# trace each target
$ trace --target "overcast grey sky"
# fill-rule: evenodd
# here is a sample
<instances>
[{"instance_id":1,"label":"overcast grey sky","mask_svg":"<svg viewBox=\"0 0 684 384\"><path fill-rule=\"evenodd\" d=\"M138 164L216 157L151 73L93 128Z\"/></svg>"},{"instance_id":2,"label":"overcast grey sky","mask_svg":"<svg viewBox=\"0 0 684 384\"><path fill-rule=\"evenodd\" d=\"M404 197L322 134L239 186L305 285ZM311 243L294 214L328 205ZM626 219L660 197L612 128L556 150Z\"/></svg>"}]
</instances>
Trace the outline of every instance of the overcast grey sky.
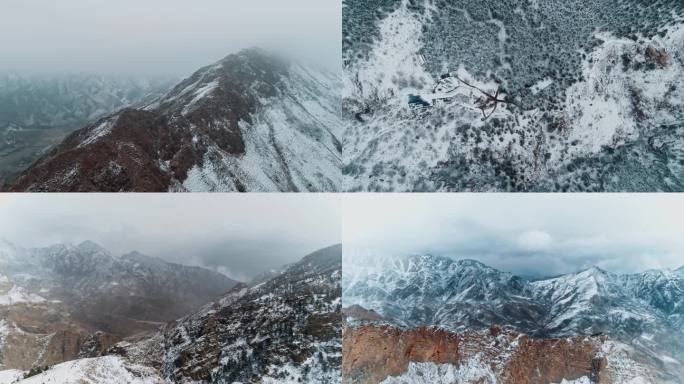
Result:
<instances>
[{"instance_id":1,"label":"overcast grey sky","mask_svg":"<svg viewBox=\"0 0 684 384\"><path fill-rule=\"evenodd\" d=\"M292 53L308 59L316 59L330 66L340 66L341 38L341 1L337 0L62 0L1 0L0 6L0 71L61 72L81 72L143 74L167 74L186 75L227 55L246 47L255 46Z\"/></svg>"},{"instance_id":2,"label":"overcast grey sky","mask_svg":"<svg viewBox=\"0 0 684 384\"><path fill-rule=\"evenodd\" d=\"M595 265L613 272L625 273L638 272L653 268L677 268L684 265L684 197L677 194L445 194L392 194L378 195L346 195L343 201L343 237L345 258L349 255L395 255L421 253L425 252L449 256L457 259L472 258L499 269L525 275L544 276L573 272Z\"/></svg>"},{"instance_id":3,"label":"overcast grey sky","mask_svg":"<svg viewBox=\"0 0 684 384\"><path fill-rule=\"evenodd\" d=\"M188 265L199 265L212 268L243 281L263 271L297 261L307 254L323 247L341 242L341 223L339 195L329 194L0 194L0 237L23 247L41 247L58 243L77 244L85 240L95 241L117 255L136 250L149 255Z\"/></svg>"}]
</instances>

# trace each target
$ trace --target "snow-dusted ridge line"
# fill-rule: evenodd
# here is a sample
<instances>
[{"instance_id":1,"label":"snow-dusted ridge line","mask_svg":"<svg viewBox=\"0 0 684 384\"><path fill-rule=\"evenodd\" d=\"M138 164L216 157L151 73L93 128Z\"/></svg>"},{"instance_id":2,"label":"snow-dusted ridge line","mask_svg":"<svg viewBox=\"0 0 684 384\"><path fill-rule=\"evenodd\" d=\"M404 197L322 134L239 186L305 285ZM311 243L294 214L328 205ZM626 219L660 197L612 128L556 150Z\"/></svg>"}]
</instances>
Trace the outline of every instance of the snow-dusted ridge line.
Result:
<instances>
[{"instance_id":1,"label":"snow-dusted ridge line","mask_svg":"<svg viewBox=\"0 0 684 384\"><path fill-rule=\"evenodd\" d=\"M8 189L15 191L61 191L250 192L320 192L341 190L342 122L339 91L342 82L339 74L306 66L253 47L230 55L214 64L200 69L143 109L126 108L75 132L26 170Z\"/></svg>"},{"instance_id":2,"label":"snow-dusted ridge line","mask_svg":"<svg viewBox=\"0 0 684 384\"><path fill-rule=\"evenodd\" d=\"M684 308L684 276L672 270L654 270L632 274L613 274L594 267L578 272L547 279L529 280L497 270L472 260L456 260L441 256L417 255L404 257L358 258L345 255L343 273L343 300L345 307L356 305L379 314L385 322L407 328L435 325L454 332L460 332L470 329L486 329L495 323L538 338L568 337L578 335L605 335L633 346L637 355L642 356L656 365L665 364L668 372L682 372L684 357L684 336L681 313Z\"/></svg>"},{"instance_id":3,"label":"snow-dusted ridge line","mask_svg":"<svg viewBox=\"0 0 684 384\"><path fill-rule=\"evenodd\" d=\"M74 360L58 364L41 373L24 379L23 372L14 370L8 371L0 371L0 380L0 384L38 384L49 383L72 384L118 384L122 383L135 384L163 384L164 382L152 368L141 366L116 356L106 356L95 358Z\"/></svg>"}]
</instances>

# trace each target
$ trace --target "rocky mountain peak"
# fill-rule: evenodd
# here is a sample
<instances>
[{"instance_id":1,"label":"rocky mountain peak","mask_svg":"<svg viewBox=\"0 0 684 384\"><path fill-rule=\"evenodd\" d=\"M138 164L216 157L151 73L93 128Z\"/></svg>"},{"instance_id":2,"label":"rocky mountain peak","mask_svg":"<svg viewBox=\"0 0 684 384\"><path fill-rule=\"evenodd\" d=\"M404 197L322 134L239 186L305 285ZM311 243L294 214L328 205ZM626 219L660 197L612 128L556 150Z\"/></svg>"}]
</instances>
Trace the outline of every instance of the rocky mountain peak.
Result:
<instances>
[{"instance_id":1,"label":"rocky mountain peak","mask_svg":"<svg viewBox=\"0 0 684 384\"><path fill-rule=\"evenodd\" d=\"M213 64L200 69L142 109L125 108L73 133L34 164L8 188L14 191L323 191L340 190L341 142L337 136L342 129L337 90L341 81L338 75L310 68L276 57L258 49L250 49L228 56Z\"/></svg>"},{"instance_id":2,"label":"rocky mountain peak","mask_svg":"<svg viewBox=\"0 0 684 384\"><path fill-rule=\"evenodd\" d=\"M586 276L596 278L603 278L607 276L608 272L604 270L597 266L592 266L590 267L585 269L577 273L579 277L580 276Z\"/></svg>"},{"instance_id":3,"label":"rocky mountain peak","mask_svg":"<svg viewBox=\"0 0 684 384\"><path fill-rule=\"evenodd\" d=\"M88 240L87 240L77 245L78 249L85 253L103 253L110 254L108 253L110 252L100 245L92 241Z\"/></svg>"}]
</instances>

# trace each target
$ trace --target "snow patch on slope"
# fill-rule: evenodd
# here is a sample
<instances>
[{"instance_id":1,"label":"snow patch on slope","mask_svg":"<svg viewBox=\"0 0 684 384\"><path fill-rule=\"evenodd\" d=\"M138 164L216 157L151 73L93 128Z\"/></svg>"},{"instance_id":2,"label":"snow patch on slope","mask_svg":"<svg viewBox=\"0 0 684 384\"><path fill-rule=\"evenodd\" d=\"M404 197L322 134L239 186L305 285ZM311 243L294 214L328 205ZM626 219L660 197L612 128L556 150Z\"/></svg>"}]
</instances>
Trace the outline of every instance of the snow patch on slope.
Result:
<instances>
[{"instance_id":1,"label":"snow patch on slope","mask_svg":"<svg viewBox=\"0 0 684 384\"><path fill-rule=\"evenodd\" d=\"M126 362L122 358L114 356L107 356L98 358L80 359L59 364L40 374L21 380L4 382L0 384L38 384L49 383L72 384L117 384L121 383L136 384L159 384L164 383L154 370L154 369Z\"/></svg>"},{"instance_id":2,"label":"snow patch on slope","mask_svg":"<svg viewBox=\"0 0 684 384\"><path fill-rule=\"evenodd\" d=\"M118 120L118 116L114 117L115 118L108 119L102 122L96 127L89 132L89 136L80 143L77 148L81 148L87 146L96 142L100 139L110 134L112 129Z\"/></svg>"},{"instance_id":3,"label":"snow patch on slope","mask_svg":"<svg viewBox=\"0 0 684 384\"><path fill-rule=\"evenodd\" d=\"M424 67L424 59L418 53L421 48L422 24L426 16L419 16L408 10L408 0L404 0L399 8L380 23L379 30L380 37L376 42L368 60L360 64L359 68L353 68L356 76L353 80L347 78L344 97L360 97L364 99L377 99L400 105L405 99L400 94L416 93L435 84L434 80Z\"/></svg>"},{"instance_id":4,"label":"snow patch on slope","mask_svg":"<svg viewBox=\"0 0 684 384\"><path fill-rule=\"evenodd\" d=\"M296 384L300 383L319 384L331 384L341 382L340 370L327 367L327 360L333 357L341 358L341 352L332 357L330 353L326 353L326 350L335 349L339 349L339 341L319 343L313 347L315 350L312 355L302 363L296 365L289 363L284 366L278 366L274 365L268 368L268 372L262 379L261 384Z\"/></svg>"},{"instance_id":5,"label":"snow patch on slope","mask_svg":"<svg viewBox=\"0 0 684 384\"><path fill-rule=\"evenodd\" d=\"M23 377L24 372L19 370L11 369L9 370L4 370L0 371L0 384L7 384L16 383L19 379Z\"/></svg>"},{"instance_id":6,"label":"snow patch on slope","mask_svg":"<svg viewBox=\"0 0 684 384\"><path fill-rule=\"evenodd\" d=\"M47 300L41 297L41 296L26 292L21 288L15 285L14 284L10 290L5 293L0 293L0 306L5 306L22 303L41 303Z\"/></svg>"},{"instance_id":7,"label":"snow patch on slope","mask_svg":"<svg viewBox=\"0 0 684 384\"><path fill-rule=\"evenodd\" d=\"M0 349L1 351L3 347L6 339L9 334L10 330L8 323L5 319L0 319Z\"/></svg>"},{"instance_id":8,"label":"snow patch on slope","mask_svg":"<svg viewBox=\"0 0 684 384\"><path fill-rule=\"evenodd\" d=\"M204 85L196 90L194 94L194 98L184 107L182 111L182 115L185 115L192 111L193 107L197 104L197 102L210 95L219 85L218 81L213 81ZM183 92L180 93L183 94Z\"/></svg>"},{"instance_id":9,"label":"snow patch on slope","mask_svg":"<svg viewBox=\"0 0 684 384\"><path fill-rule=\"evenodd\" d=\"M422 363L411 362L406 372L399 376L386 378L380 384L439 384L470 383L497 384L497 379L490 367L480 361L479 356L466 361L463 365L457 366L450 364Z\"/></svg>"},{"instance_id":10,"label":"snow patch on slope","mask_svg":"<svg viewBox=\"0 0 684 384\"><path fill-rule=\"evenodd\" d=\"M564 379L559 383L551 383L554 384L592 384L592 383L589 377L585 376L580 378L572 380L568 380Z\"/></svg>"}]
</instances>

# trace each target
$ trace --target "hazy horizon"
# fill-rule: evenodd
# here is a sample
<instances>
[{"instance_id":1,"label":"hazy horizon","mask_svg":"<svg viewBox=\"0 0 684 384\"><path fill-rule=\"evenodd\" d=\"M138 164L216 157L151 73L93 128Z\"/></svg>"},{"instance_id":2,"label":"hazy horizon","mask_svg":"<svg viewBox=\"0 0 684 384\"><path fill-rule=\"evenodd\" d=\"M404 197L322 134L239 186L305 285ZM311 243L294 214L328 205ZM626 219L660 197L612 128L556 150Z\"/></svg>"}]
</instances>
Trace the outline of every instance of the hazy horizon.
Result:
<instances>
[{"instance_id":1,"label":"hazy horizon","mask_svg":"<svg viewBox=\"0 0 684 384\"><path fill-rule=\"evenodd\" d=\"M0 3L0 45L4 48L0 62L0 73L59 74L65 73L110 74L185 76L228 55L250 47L259 47L341 70L341 5L337 2L313 0L293 0L286 3L278 0L254 0L247 2L216 0L153 0L142 2L127 0L112 2L101 0L68 0L57 2L46 0L7 0Z\"/></svg>"},{"instance_id":2,"label":"hazy horizon","mask_svg":"<svg viewBox=\"0 0 684 384\"><path fill-rule=\"evenodd\" d=\"M0 194L0 238L24 248L40 248L56 244L78 244L87 240L97 243L117 257L135 251L171 262L208 268L240 281L247 281L262 272L295 262L311 252L341 242L341 216L338 195L244 194L85 194L49 194Z\"/></svg>"},{"instance_id":3,"label":"hazy horizon","mask_svg":"<svg viewBox=\"0 0 684 384\"><path fill-rule=\"evenodd\" d=\"M478 194L453 194L413 195L398 194L381 196L367 195L343 200L344 257L389 257L428 253L458 259L473 259L500 270L530 277L545 277L575 272L595 266L614 273L637 273L652 269L676 269L684 266L684 240L681 236L681 218L684 214L684 197L673 195L616 195L612 194L592 195L532 194L526 195Z\"/></svg>"}]
</instances>

